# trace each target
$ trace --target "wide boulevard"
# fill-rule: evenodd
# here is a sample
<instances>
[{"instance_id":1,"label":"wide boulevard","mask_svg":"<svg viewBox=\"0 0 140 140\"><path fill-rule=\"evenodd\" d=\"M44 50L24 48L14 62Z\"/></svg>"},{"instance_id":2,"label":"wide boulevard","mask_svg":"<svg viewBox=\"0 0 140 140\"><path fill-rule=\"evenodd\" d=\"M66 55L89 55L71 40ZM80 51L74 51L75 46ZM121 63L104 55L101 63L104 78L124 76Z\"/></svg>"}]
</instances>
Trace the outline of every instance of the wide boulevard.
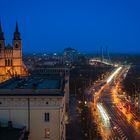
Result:
<instances>
[{"instance_id":1,"label":"wide boulevard","mask_svg":"<svg viewBox=\"0 0 140 140\"><path fill-rule=\"evenodd\" d=\"M115 68L113 72L105 79L101 81L100 80L95 83L89 91L88 95L89 99L89 109L90 107L92 113L93 119L98 126L98 130L104 140L140 140L140 118L135 115L134 111L130 107L129 101L130 100L126 99L126 96L119 92L121 83L125 77L129 69L129 66L120 66L116 68Z\"/></svg>"}]
</instances>

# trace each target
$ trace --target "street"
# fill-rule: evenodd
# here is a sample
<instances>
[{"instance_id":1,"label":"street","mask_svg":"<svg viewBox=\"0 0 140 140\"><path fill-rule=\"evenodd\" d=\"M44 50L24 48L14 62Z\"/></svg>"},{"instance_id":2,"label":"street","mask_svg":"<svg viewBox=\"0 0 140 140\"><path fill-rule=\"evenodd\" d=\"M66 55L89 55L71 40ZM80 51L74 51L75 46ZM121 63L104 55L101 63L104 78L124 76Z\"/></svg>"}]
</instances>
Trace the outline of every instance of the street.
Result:
<instances>
[{"instance_id":1,"label":"street","mask_svg":"<svg viewBox=\"0 0 140 140\"><path fill-rule=\"evenodd\" d=\"M124 74L126 73L127 69L126 67L119 67L106 79L106 83L98 85L96 84L92 87L92 91L89 96L93 97L94 98L90 103L91 113L92 111L94 121L97 123L99 131L102 137L102 139L113 140L139 140L140 138L140 121L135 118L133 111L128 111L127 106L123 105L123 101L122 100L118 95L118 86L121 81ZM125 104L125 99L124 102Z\"/></svg>"}]
</instances>

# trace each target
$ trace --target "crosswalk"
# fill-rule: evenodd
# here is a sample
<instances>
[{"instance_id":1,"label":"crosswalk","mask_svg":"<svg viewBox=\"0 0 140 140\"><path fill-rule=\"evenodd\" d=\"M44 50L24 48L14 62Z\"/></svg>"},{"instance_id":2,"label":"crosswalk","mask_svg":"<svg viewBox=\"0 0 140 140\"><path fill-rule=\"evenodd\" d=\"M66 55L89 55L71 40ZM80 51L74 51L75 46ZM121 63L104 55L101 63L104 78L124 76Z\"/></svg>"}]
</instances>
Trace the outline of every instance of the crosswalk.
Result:
<instances>
[{"instance_id":1,"label":"crosswalk","mask_svg":"<svg viewBox=\"0 0 140 140\"><path fill-rule=\"evenodd\" d=\"M113 138L110 139L112 140L128 140L128 139L125 134L123 130L122 131L121 127L119 127L117 123L113 122L112 121L112 126L114 126L112 130L113 135L114 133Z\"/></svg>"}]
</instances>

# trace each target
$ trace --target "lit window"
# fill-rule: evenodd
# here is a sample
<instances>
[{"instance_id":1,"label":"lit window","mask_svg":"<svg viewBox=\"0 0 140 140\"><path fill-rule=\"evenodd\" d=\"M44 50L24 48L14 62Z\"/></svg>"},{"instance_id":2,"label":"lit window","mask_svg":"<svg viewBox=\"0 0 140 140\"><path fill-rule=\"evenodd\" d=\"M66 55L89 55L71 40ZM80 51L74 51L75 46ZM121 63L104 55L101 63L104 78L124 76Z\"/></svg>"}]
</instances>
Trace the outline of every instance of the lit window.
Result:
<instances>
[{"instance_id":1,"label":"lit window","mask_svg":"<svg viewBox=\"0 0 140 140\"><path fill-rule=\"evenodd\" d=\"M45 128L45 136L43 137L47 138L50 138L50 129L49 128Z\"/></svg>"},{"instance_id":2,"label":"lit window","mask_svg":"<svg viewBox=\"0 0 140 140\"><path fill-rule=\"evenodd\" d=\"M44 116L45 117L44 120L45 122L49 122L50 120L50 114L49 113L45 113Z\"/></svg>"}]
</instances>

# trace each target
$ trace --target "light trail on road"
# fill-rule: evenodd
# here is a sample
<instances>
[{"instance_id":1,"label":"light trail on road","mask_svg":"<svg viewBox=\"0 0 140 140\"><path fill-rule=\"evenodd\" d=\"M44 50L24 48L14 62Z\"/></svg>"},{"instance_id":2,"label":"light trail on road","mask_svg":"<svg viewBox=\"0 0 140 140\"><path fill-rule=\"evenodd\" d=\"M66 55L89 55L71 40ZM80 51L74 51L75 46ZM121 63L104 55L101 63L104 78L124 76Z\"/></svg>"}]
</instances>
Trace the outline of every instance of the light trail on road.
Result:
<instances>
[{"instance_id":1,"label":"light trail on road","mask_svg":"<svg viewBox=\"0 0 140 140\"><path fill-rule=\"evenodd\" d=\"M116 69L108 78L106 82L108 83L112 81L112 80L119 72L122 68L123 67L120 67Z\"/></svg>"},{"instance_id":2,"label":"light trail on road","mask_svg":"<svg viewBox=\"0 0 140 140\"><path fill-rule=\"evenodd\" d=\"M103 119L104 126L106 127L110 127L109 117L105 109L100 102L99 104L98 102L97 107Z\"/></svg>"}]
</instances>

